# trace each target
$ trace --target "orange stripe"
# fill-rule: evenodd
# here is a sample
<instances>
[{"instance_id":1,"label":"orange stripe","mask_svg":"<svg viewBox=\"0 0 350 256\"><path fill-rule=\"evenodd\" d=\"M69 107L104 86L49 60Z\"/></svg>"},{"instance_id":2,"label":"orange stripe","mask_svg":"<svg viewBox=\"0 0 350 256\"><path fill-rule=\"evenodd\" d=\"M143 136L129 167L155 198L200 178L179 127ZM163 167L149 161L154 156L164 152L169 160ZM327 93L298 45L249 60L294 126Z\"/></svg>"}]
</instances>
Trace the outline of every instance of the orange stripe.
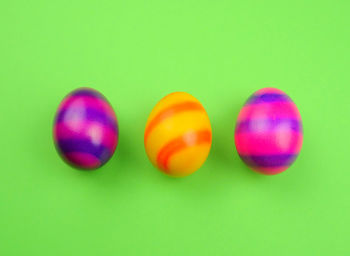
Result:
<instances>
[{"instance_id":1,"label":"orange stripe","mask_svg":"<svg viewBox=\"0 0 350 256\"><path fill-rule=\"evenodd\" d=\"M170 106L162 111L156 115L146 128L144 138L145 143L147 139L152 130L161 122L165 119L166 119L176 114L186 111L195 111L204 110L204 109L200 103L195 102L191 101L186 101L188 102L184 102Z\"/></svg>"},{"instance_id":2,"label":"orange stripe","mask_svg":"<svg viewBox=\"0 0 350 256\"><path fill-rule=\"evenodd\" d=\"M163 147L160 151L157 156L157 163L158 167L166 172L168 172L168 163L170 159L174 154L179 152L180 151L189 147L194 146L205 143L210 143L211 141L211 131L207 130L201 130L203 131L190 132L171 141Z\"/></svg>"}]
</instances>

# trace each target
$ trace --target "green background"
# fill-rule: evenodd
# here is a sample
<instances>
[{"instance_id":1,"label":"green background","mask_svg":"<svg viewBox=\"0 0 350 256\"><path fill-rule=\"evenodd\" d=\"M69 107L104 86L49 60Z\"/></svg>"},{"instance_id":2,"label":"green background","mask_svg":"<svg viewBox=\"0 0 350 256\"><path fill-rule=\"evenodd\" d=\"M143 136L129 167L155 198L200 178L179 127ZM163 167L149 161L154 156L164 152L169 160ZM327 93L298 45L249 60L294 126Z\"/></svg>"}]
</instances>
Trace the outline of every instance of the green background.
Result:
<instances>
[{"instance_id":1,"label":"green background","mask_svg":"<svg viewBox=\"0 0 350 256\"><path fill-rule=\"evenodd\" d=\"M349 88L350 1L323 0L265 1L194 1L190 0L170 1L70 1L7 1L0 2L0 90L1 94L0 237L0 255L170 255L350 255L350 205L349 134L350 118ZM284 173L276 176L263 176L249 170L240 160L235 149L233 137L235 121L240 108L248 96L256 90L268 86L278 87L288 93L299 107L304 122L304 144L301 154L293 166ZM213 127L213 145L207 161L199 171L187 178L177 179L167 177L153 168L144 151L143 134L146 120L154 105L164 96L172 91L187 91L200 100L208 112ZM115 108L120 126L120 141L115 155L104 167L94 172L78 171L67 166L56 153L51 136L54 114L61 99L70 91L81 86L94 87L103 93Z\"/></svg>"}]
</instances>

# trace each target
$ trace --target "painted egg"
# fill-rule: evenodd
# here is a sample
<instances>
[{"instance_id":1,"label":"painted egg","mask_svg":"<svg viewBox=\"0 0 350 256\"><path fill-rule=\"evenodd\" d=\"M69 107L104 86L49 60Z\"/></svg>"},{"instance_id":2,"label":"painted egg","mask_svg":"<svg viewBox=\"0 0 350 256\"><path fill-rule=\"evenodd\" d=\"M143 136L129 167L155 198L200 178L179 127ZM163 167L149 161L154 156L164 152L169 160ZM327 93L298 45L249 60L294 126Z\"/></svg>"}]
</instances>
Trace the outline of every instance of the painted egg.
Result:
<instances>
[{"instance_id":1,"label":"painted egg","mask_svg":"<svg viewBox=\"0 0 350 256\"><path fill-rule=\"evenodd\" d=\"M149 158L153 165L168 175L176 177L186 176L194 172L202 166L208 155L211 147L212 135L210 121L206 112L202 105L196 98L189 94L184 92L176 92L168 95L159 101L150 114L146 125L144 137L145 150Z\"/></svg>"},{"instance_id":2,"label":"painted egg","mask_svg":"<svg viewBox=\"0 0 350 256\"><path fill-rule=\"evenodd\" d=\"M53 130L54 142L59 153L65 161L71 165L80 169L95 169L106 163L112 156L117 146L118 140L118 126L115 112L104 96L96 90L88 88L80 88L75 90L65 97L59 106L55 118Z\"/></svg>"},{"instance_id":3,"label":"painted egg","mask_svg":"<svg viewBox=\"0 0 350 256\"><path fill-rule=\"evenodd\" d=\"M271 88L264 88L254 93L247 101L239 113L235 131L235 144L240 157L251 169L267 175L277 174L286 170L296 159L301 149L303 139L302 122L300 114L295 104L288 95L279 89Z\"/></svg>"}]
</instances>

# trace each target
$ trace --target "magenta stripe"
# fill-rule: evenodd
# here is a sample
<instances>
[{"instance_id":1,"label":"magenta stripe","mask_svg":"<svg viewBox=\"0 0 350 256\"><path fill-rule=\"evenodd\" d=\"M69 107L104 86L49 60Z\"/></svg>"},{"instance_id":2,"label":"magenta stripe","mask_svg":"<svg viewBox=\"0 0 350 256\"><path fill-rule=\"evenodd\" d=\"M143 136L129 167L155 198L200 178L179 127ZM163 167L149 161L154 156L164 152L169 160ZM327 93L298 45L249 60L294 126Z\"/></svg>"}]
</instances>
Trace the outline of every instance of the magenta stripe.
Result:
<instances>
[{"instance_id":1,"label":"magenta stripe","mask_svg":"<svg viewBox=\"0 0 350 256\"><path fill-rule=\"evenodd\" d=\"M116 130L118 133L118 127L116 119L110 118L110 116L106 113L98 109L92 108L68 108L59 112L56 118L55 122L56 124L61 123L71 122L72 123L76 123L78 122L82 124L87 121L96 122L109 127L112 129Z\"/></svg>"},{"instance_id":2,"label":"magenta stripe","mask_svg":"<svg viewBox=\"0 0 350 256\"><path fill-rule=\"evenodd\" d=\"M282 153L287 154L291 154L298 153L302 146L303 136L300 132L290 131L282 131L275 132L275 131L270 132L258 133L235 133L235 143L237 150L239 154L253 154L257 155L272 154L278 154Z\"/></svg>"},{"instance_id":3,"label":"magenta stripe","mask_svg":"<svg viewBox=\"0 0 350 256\"><path fill-rule=\"evenodd\" d=\"M88 153L76 152L71 152L64 155L63 154L64 159L71 164L72 164L78 168L90 169L94 169L100 167L102 164L96 157Z\"/></svg>"},{"instance_id":4,"label":"magenta stripe","mask_svg":"<svg viewBox=\"0 0 350 256\"><path fill-rule=\"evenodd\" d=\"M110 118L115 119L116 119L116 116L114 111L110 104L105 100L101 98L97 98L86 96L67 96L61 103L57 112L66 110L68 108L93 108L102 110L107 113Z\"/></svg>"}]
</instances>

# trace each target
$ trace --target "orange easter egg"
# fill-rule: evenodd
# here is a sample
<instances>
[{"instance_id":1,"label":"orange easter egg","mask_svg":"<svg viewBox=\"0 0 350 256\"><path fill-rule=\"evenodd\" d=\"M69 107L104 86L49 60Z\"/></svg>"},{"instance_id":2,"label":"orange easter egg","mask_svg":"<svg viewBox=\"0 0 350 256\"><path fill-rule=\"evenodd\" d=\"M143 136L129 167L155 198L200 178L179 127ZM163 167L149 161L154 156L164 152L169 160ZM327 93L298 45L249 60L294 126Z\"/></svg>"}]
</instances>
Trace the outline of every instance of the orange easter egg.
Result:
<instances>
[{"instance_id":1,"label":"orange easter egg","mask_svg":"<svg viewBox=\"0 0 350 256\"><path fill-rule=\"evenodd\" d=\"M145 149L148 156L153 165L165 173L171 176L178 177L186 176L194 172L200 168L205 161L210 151L212 139L212 132L209 118L204 108L198 100L190 94L183 92L175 92L166 96L157 103L150 114L146 125L144 139Z\"/></svg>"}]
</instances>

